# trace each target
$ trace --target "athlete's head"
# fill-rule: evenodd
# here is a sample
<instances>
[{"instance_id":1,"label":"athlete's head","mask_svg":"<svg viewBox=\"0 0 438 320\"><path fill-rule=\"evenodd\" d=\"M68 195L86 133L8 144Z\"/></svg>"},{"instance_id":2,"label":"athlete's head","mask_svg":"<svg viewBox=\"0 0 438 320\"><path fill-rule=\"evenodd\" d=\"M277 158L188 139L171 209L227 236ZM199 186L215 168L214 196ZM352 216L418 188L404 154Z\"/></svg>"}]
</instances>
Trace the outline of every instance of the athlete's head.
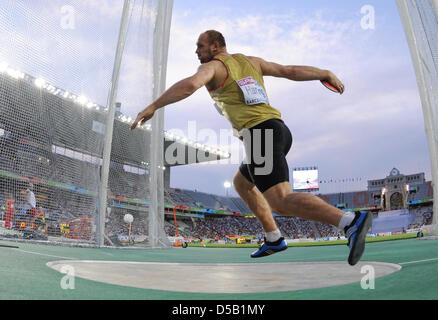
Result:
<instances>
[{"instance_id":1,"label":"athlete's head","mask_svg":"<svg viewBox=\"0 0 438 320\"><path fill-rule=\"evenodd\" d=\"M197 42L197 48L196 53L201 63L206 63L211 61L214 56L222 52L226 51L226 44L225 40L223 36L220 32L213 30L208 30L200 35Z\"/></svg>"}]
</instances>

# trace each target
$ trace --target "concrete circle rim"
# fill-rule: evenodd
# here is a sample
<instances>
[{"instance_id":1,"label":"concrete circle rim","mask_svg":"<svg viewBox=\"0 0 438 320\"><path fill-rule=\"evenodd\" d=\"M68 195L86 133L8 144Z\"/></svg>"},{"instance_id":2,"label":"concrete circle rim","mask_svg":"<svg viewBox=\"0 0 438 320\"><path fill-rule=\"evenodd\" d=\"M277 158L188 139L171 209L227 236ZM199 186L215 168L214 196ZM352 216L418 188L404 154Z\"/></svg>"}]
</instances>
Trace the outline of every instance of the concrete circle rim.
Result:
<instances>
[{"instance_id":1,"label":"concrete circle rim","mask_svg":"<svg viewBox=\"0 0 438 320\"><path fill-rule=\"evenodd\" d=\"M75 277L108 284L151 290L192 293L216 293L233 294L281 292L333 287L357 282L359 287L362 280L372 275L376 279L400 271L402 267L397 264L372 261L362 261L352 267L345 261L276 262L246 263L196 263L162 262L113 261L85 260L60 260L48 262L47 266L57 271L68 275L69 269L74 271L70 274Z\"/></svg>"}]
</instances>

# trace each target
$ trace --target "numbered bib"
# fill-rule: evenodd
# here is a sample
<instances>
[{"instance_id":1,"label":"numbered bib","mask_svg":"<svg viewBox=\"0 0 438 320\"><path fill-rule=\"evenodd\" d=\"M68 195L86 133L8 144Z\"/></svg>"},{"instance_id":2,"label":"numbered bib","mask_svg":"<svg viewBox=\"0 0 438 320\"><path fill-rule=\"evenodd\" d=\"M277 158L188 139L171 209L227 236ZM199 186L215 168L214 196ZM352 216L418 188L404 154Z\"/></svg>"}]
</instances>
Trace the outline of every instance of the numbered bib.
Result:
<instances>
[{"instance_id":1,"label":"numbered bib","mask_svg":"<svg viewBox=\"0 0 438 320\"><path fill-rule=\"evenodd\" d=\"M245 104L248 105L265 104L269 104L268 98L266 93L264 89L254 78L250 76L237 81L237 83L244 94Z\"/></svg>"}]
</instances>

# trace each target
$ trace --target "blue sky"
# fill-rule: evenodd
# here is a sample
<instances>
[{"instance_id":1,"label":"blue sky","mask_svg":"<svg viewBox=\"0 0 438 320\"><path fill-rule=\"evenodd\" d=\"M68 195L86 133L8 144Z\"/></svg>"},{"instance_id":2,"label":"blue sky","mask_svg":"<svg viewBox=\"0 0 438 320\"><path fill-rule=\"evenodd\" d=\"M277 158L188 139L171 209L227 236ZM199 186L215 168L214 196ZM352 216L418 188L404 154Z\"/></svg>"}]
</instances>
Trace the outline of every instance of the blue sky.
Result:
<instances>
[{"instance_id":1,"label":"blue sky","mask_svg":"<svg viewBox=\"0 0 438 320\"><path fill-rule=\"evenodd\" d=\"M268 93L272 105L280 110L294 137L294 143L287 158L290 168L317 165L320 172L320 179L338 180L351 178L360 179L359 183L336 183L320 185L323 193L366 189L366 180L386 177L394 166L406 175L423 171L430 180L430 163L418 90L409 52L396 6L394 1L226 1L213 4L202 1L176 1L174 6L168 67L168 85L195 72L198 64L195 54L195 43L199 33L211 28L222 31L227 41L228 51L260 56L268 60L284 64L309 65L331 70L338 75L345 84L347 90L343 96L335 95L324 89L316 82L293 82L282 79L265 79ZM167 107L165 117L165 129L175 128L185 131L189 121L196 121L197 128L211 128L216 131L229 126L227 121L216 113L206 91L201 89L186 101ZM223 181L231 180L239 165L234 164L218 164L214 165L197 165L172 169L171 183L173 187L196 189L224 195ZM366 5L373 6L375 14L375 29L364 30L361 25L362 17L361 8Z\"/></svg>"},{"instance_id":2,"label":"blue sky","mask_svg":"<svg viewBox=\"0 0 438 320\"><path fill-rule=\"evenodd\" d=\"M309 65L333 71L345 83L346 91L342 96L331 93L316 82L294 82L283 79L264 78L271 104L280 110L295 139L287 158L290 169L297 167L318 166L321 180L361 179L355 183L334 183L321 185L321 193L366 189L366 180L386 177L394 166L405 174L424 172L430 180L430 162L422 112L414 71L394 0L354 1L346 0L320 1L267 1L255 0L228 1L174 0L167 77L167 87L180 80L195 73L199 65L195 52L195 44L199 34L208 29L217 29L225 35L229 52L258 56L270 61L292 65ZM120 20L120 0L29 1L24 5L12 0L5 0L0 7L0 18L2 29L0 60L36 77L43 77L52 84L79 94L83 93L101 105L105 105L114 57L115 41ZM232 161L171 168L171 186L225 195L223 181L232 179L238 168L238 159L243 160L243 152L239 140L235 139L223 144L218 138L221 132L231 130L228 121L217 113L206 90L202 88L186 100L165 108L165 129L189 136L194 126L197 140L210 145L218 145L237 155ZM149 37L132 26L122 69L119 92L123 113L134 117L149 102L150 80L147 72L142 73L138 70L149 70L151 65L139 53L150 51ZM75 29L60 29L61 7L71 5L75 10ZM375 29L362 29L361 22L364 16L360 9L367 5L375 11ZM12 6L22 8L16 19L9 19ZM44 24L39 19L40 13L44 18Z\"/></svg>"}]
</instances>

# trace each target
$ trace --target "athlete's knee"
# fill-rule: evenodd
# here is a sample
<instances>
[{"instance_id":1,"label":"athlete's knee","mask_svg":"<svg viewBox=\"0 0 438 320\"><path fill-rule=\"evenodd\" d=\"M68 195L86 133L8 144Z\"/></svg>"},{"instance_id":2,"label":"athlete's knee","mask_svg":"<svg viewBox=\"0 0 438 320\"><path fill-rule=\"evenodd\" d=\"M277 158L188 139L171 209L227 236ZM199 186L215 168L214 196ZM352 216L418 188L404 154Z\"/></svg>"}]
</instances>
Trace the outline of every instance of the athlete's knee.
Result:
<instances>
[{"instance_id":1,"label":"athlete's knee","mask_svg":"<svg viewBox=\"0 0 438 320\"><path fill-rule=\"evenodd\" d=\"M286 202L286 197L287 197L289 193L287 189L284 186L278 185L275 186L270 188L263 193L263 194L273 211L275 213L279 215L283 215L284 210L285 212Z\"/></svg>"}]
</instances>

